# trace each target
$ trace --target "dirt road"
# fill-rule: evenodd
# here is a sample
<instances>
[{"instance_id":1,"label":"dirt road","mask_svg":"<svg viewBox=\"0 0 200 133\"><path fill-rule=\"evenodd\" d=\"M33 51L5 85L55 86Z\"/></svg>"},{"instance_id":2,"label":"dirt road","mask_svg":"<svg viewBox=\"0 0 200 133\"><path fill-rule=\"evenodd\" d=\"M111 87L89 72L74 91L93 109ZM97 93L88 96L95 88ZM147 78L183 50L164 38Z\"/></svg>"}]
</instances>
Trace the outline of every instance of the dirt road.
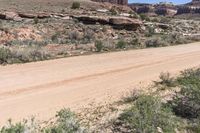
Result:
<instances>
[{"instance_id":1,"label":"dirt road","mask_svg":"<svg viewBox=\"0 0 200 133\"><path fill-rule=\"evenodd\" d=\"M97 102L110 99L115 100L120 97L123 93L132 89L140 82L150 81L157 78L161 71L177 72L186 68L196 67L200 65L200 42L187 45L182 45L170 47L149 49L138 50L100 54L67 58L55 60L17 65L4 66L0 66L0 125L10 118L17 120L34 116L40 119L47 119L55 115L55 111L56 111L64 107L70 107L74 109L77 109L93 101Z\"/></svg>"}]
</instances>

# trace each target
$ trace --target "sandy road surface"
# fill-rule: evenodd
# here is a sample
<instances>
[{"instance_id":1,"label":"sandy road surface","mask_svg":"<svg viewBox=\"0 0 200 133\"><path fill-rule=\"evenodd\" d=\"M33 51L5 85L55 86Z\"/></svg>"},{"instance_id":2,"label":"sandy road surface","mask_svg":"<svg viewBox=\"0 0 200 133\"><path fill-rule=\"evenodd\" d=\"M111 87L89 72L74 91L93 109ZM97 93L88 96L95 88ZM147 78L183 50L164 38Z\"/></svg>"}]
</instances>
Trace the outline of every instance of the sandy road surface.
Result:
<instances>
[{"instance_id":1,"label":"sandy road surface","mask_svg":"<svg viewBox=\"0 0 200 133\"><path fill-rule=\"evenodd\" d=\"M200 65L200 42L187 45L182 45L170 47L149 49L120 52L74 57L48 61L18 65L2 66L0 68L0 124L5 123L6 120L11 117L15 120L19 120L25 117L35 116L40 119L47 119L54 115L55 111L65 107L69 107L76 109L81 107L92 101L102 101L110 99L109 96L113 96L112 100L119 98L122 93L129 90L141 81L150 81L157 78L161 71L177 72L186 68L194 67Z\"/></svg>"}]
</instances>

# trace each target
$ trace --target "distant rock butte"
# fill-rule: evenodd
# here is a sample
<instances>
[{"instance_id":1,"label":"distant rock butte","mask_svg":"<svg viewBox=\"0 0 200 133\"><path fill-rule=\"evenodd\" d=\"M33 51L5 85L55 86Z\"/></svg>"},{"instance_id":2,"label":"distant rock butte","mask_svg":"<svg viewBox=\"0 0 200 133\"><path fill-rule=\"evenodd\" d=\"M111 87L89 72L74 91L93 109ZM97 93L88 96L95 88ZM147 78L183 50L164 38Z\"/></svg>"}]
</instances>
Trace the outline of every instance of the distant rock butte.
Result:
<instances>
[{"instance_id":1,"label":"distant rock butte","mask_svg":"<svg viewBox=\"0 0 200 133\"><path fill-rule=\"evenodd\" d=\"M138 13L148 13L160 15L171 16L175 15L177 12L177 7L170 3L166 3L154 4L143 4L137 3L139 4L135 3L137 4L131 4L129 5L132 9Z\"/></svg>"},{"instance_id":2,"label":"distant rock butte","mask_svg":"<svg viewBox=\"0 0 200 133\"><path fill-rule=\"evenodd\" d=\"M170 16L178 15L183 14L195 14L193 13L199 14L200 12L200 0L193 0L193 1L186 4L180 5L174 5L171 3L167 3L151 4L147 4L143 3L145 4L139 3L129 4L129 5L132 9L138 13L145 13L161 15Z\"/></svg>"},{"instance_id":3,"label":"distant rock butte","mask_svg":"<svg viewBox=\"0 0 200 133\"><path fill-rule=\"evenodd\" d=\"M195 14L193 13L198 14L196 13L200 14L200 0L193 0L193 1L184 5L180 5L178 8L177 14L179 15L180 14Z\"/></svg>"}]
</instances>

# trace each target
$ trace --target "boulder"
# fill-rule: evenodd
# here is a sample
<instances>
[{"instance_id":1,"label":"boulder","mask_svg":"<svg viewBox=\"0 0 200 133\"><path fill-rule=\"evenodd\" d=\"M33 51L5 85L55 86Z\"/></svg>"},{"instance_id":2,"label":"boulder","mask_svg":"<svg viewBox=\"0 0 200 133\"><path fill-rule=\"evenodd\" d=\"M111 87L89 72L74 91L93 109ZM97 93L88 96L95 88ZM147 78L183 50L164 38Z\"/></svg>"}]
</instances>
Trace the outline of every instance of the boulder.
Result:
<instances>
[{"instance_id":1,"label":"boulder","mask_svg":"<svg viewBox=\"0 0 200 133\"><path fill-rule=\"evenodd\" d=\"M6 15L4 13L0 13L0 19L6 19Z\"/></svg>"},{"instance_id":2,"label":"boulder","mask_svg":"<svg viewBox=\"0 0 200 133\"><path fill-rule=\"evenodd\" d=\"M15 12L3 12L5 13L0 13L0 19L9 20L18 21L22 21L22 18Z\"/></svg>"},{"instance_id":3,"label":"boulder","mask_svg":"<svg viewBox=\"0 0 200 133\"><path fill-rule=\"evenodd\" d=\"M160 28L165 30L170 28L170 25L169 24L157 23L156 25Z\"/></svg>"},{"instance_id":4,"label":"boulder","mask_svg":"<svg viewBox=\"0 0 200 133\"><path fill-rule=\"evenodd\" d=\"M106 13L110 11L106 9L105 9L98 9L95 11L102 13Z\"/></svg>"},{"instance_id":5,"label":"boulder","mask_svg":"<svg viewBox=\"0 0 200 133\"><path fill-rule=\"evenodd\" d=\"M86 24L94 24L98 23L103 24L109 24L109 19L107 17L103 16L102 17L100 16L90 16L84 15L82 16L72 16L72 18L74 18Z\"/></svg>"},{"instance_id":6,"label":"boulder","mask_svg":"<svg viewBox=\"0 0 200 133\"><path fill-rule=\"evenodd\" d=\"M96 23L103 24L107 24L113 26L113 28L119 29L134 30L138 29L138 26L139 28L142 24L142 21L138 20L140 19L136 19L125 17L113 17L97 16L89 16L85 15L83 16L72 16L72 18L74 18L86 24L98 24Z\"/></svg>"},{"instance_id":7,"label":"boulder","mask_svg":"<svg viewBox=\"0 0 200 133\"><path fill-rule=\"evenodd\" d=\"M29 19L37 18L42 19L46 18L50 18L52 16L50 14L42 13L36 13L38 14L30 13L18 13L21 18L31 18Z\"/></svg>"},{"instance_id":8,"label":"boulder","mask_svg":"<svg viewBox=\"0 0 200 133\"><path fill-rule=\"evenodd\" d=\"M142 25L142 21L141 21L137 19L130 18L124 17L110 17L109 20L110 25L114 26L114 28L119 28L119 29L123 28L129 30L136 30Z\"/></svg>"},{"instance_id":9,"label":"boulder","mask_svg":"<svg viewBox=\"0 0 200 133\"><path fill-rule=\"evenodd\" d=\"M93 0L91 1L100 2L108 2L114 4L124 5L128 5L128 0Z\"/></svg>"}]
</instances>

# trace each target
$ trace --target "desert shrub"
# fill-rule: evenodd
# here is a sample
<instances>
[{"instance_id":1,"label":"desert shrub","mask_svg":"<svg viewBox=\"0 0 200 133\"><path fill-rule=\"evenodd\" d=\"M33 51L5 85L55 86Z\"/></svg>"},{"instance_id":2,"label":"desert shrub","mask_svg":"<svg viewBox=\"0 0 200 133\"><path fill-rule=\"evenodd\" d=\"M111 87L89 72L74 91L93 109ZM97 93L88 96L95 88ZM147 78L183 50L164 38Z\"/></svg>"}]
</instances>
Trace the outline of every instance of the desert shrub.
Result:
<instances>
[{"instance_id":1,"label":"desert shrub","mask_svg":"<svg viewBox=\"0 0 200 133\"><path fill-rule=\"evenodd\" d=\"M59 43L59 41L60 33L59 32L55 33L55 34L51 36L51 39L53 43Z\"/></svg>"},{"instance_id":2,"label":"desert shrub","mask_svg":"<svg viewBox=\"0 0 200 133\"><path fill-rule=\"evenodd\" d=\"M164 105L161 101L160 98L151 96L149 95L142 95L144 96L140 96L132 106L127 110L120 115L119 120L120 120L122 125L126 125L126 128L130 129L132 132L143 133L158 133L160 129L162 131L160 132L174 133L176 128L178 127L178 119L174 116L169 107L165 106Z\"/></svg>"},{"instance_id":3,"label":"desert shrub","mask_svg":"<svg viewBox=\"0 0 200 133\"><path fill-rule=\"evenodd\" d=\"M73 2L71 8L72 9L79 9L80 7L80 2Z\"/></svg>"},{"instance_id":4,"label":"desert shrub","mask_svg":"<svg viewBox=\"0 0 200 133\"><path fill-rule=\"evenodd\" d=\"M179 34L175 33L171 33L170 35L166 35L162 36L163 41L164 41L172 45L182 44L191 42L191 40L190 39L183 36Z\"/></svg>"},{"instance_id":5,"label":"desert shrub","mask_svg":"<svg viewBox=\"0 0 200 133\"><path fill-rule=\"evenodd\" d=\"M38 17L36 17L33 19L34 23L34 24L38 24L39 20Z\"/></svg>"},{"instance_id":6,"label":"desert shrub","mask_svg":"<svg viewBox=\"0 0 200 133\"><path fill-rule=\"evenodd\" d=\"M80 33L77 31L73 31L69 32L69 38L72 42L73 43L80 40Z\"/></svg>"},{"instance_id":7,"label":"desert shrub","mask_svg":"<svg viewBox=\"0 0 200 133\"><path fill-rule=\"evenodd\" d=\"M145 34L146 37L150 37L154 35L155 34L155 30L154 27L148 26L146 31Z\"/></svg>"},{"instance_id":8,"label":"desert shrub","mask_svg":"<svg viewBox=\"0 0 200 133\"><path fill-rule=\"evenodd\" d=\"M39 61L49 59L51 56L48 52L42 49L40 48L42 47L36 46L26 46L22 47L8 48L0 48L0 64L8 64L19 63L23 63L35 61Z\"/></svg>"},{"instance_id":9,"label":"desert shrub","mask_svg":"<svg viewBox=\"0 0 200 133\"><path fill-rule=\"evenodd\" d=\"M14 124L13 124L11 120L11 118L8 122L8 125L1 128L0 129L0 133L24 133L25 131L25 123L20 123L22 122Z\"/></svg>"},{"instance_id":10,"label":"desert shrub","mask_svg":"<svg viewBox=\"0 0 200 133\"><path fill-rule=\"evenodd\" d=\"M106 26L103 26L102 31L104 33L108 32L107 31L107 30Z\"/></svg>"},{"instance_id":11,"label":"desert shrub","mask_svg":"<svg viewBox=\"0 0 200 133\"><path fill-rule=\"evenodd\" d=\"M103 48L103 44L102 41L99 40L95 42L95 47L97 52L101 52Z\"/></svg>"},{"instance_id":12,"label":"desert shrub","mask_svg":"<svg viewBox=\"0 0 200 133\"><path fill-rule=\"evenodd\" d=\"M27 47L15 49L14 48L11 52L11 56L9 60L11 62L9 62L10 64L15 63L24 63L28 62L37 61L45 60L51 57L49 56L51 55L47 54L49 53L41 49L41 47L31 46L29 46Z\"/></svg>"},{"instance_id":13,"label":"desert shrub","mask_svg":"<svg viewBox=\"0 0 200 133\"><path fill-rule=\"evenodd\" d=\"M8 60L11 56L11 51L7 48L2 47L1 49L0 47L0 64L8 63L7 62Z\"/></svg>"},{"instance_id":14,"label":"desert shrub","mask_svg":"<svg viewBox=\"0 0 200 133\"><path fill-rule=\"evenodd\" d=\"M84 38L90 42L94 37L94 32L90 29L86 29L84 32Z\"/></svg>"},{"instance_id":15,"label":"desert shrub","mask_svg":"<svg viewBox=\"0 0 200 133\"><path fill-rule=\"evenodd\" d=\"M160 23L168 23L166 24L170 23L171 19L163 16L163 17L160 18Z\"/></svg>"},{"instance_id":16,"label":"desert shrub","mask_svg":"<svg viewBox=\"0 0 200 133\"><path fill-rule=\"evenodd\" d=\"M103 50L106 51L115 50L115 44L113 40L111 39L106 39L102 41L103 45Z\"/></svg>"},{"instance_id":17,"label":"desert shrub","mask_svg":"<svg viewBox=\"0 0 200 133\"><path fill-rule=\"evenodd\" d=\"M127 44L124 40L121 40L117 42L116 47L116 48L121 49L125 48Z\"/></svg>"},{"instance_id":18,"label":"desert shrub","mask_svg":"<svg viewBox=\"0 0 200 133\"><path fill-rule=\"evenodd\" d=\"M54 125L46 128L42 130L45 132L43 133L81 133L85 131L86 130L82 128L79 123L78 119L77 119L75 114L68 109L63 109L58 112L57 111L56 117L57 119Z\"/></svg>"},{"instance_id":19,"label":"desert shrub","mask_svg":"<svg viewBox=\"0 0 200 133\"><path fill-rule=\"evenodd\" d=\"M13 124L10 119L9 122L7 126L2 126L4 127L0 128L0 133L81 133L86 132L86 129L82 127L81 126L78 119L77 118L75 114L68 109L63 109L56 113L56 118L55 122L52 123L43 127L39 126L38 123L34 122L34 119L31 120L31 123L28 123L28 120L25 120L22 122L14 124Z\"/></svg>"},{"instance_id":20,"label":"desert shrub","mask_svg":"<svg viewBox=\"0 0 200 133\"><path fill-rule=\"evenodd\" d=\"M65 13L65 9L61 9L61 13Z\"/></svg>"},{"instance_id":21,"label":"desert shrub","mask_svg":"<svg viewBox=\"0 0 200 133\"><path fill-rule=\"evenodd\" d=\"M173 109L176 114L185 118L190 118L188 119L195 118L199 118L200 116L200 78L200 69L195 69L197 70L187 70L183 72L182 73L180 77L177 80L181 88L180 92L178 92L171 102L172 104Z\"/></svg>"},{"instance_id":22,"label":"desert shrub","mask_svg":"<svg viewBox=\"0 0 200 133\"><path fill-rule=\"evenodd\" d=\"M9 42L7 42L11 45L20 45L27 46L25 45L34 46L32 45L41 46L45 46L51 42L52 41L47 39L47 40L38 41L30 39L26 39L24 40L13 40Z\"/></svg>"},{"instance_id":23,"label":"desert shrub","mask_svg":"<svg viewBox=\"0 0 200 133\"><path fill-rule=\"evenodd\" d=\"M159 20L156 16L156 18L154 18L150 21L155 22L159 22Z\"/></svg>"},{"instance_id":24,"label":"desert shrub","mask_svg":"<svg viewBox=\"0 0 200 133\"><path fill-rule=\"evenodd\" d=\"M128 12L130 15L135 13L131 10L131 11Z\"/></svg>"},{"instance_id":25,"label":"desert shrub","mask_svg":"<svg viewBox=\"0 0 200 133\"><path fill-rule=\"evenodd\" d=\"M139 19L140 17L138 14L133 11L129 11L130 16L128 17L133 18Z\"/></svg>"},{"instance_id":26,"label":"desert shrub","mask_svg":"<svg viewBox=\"0 0 200 133\"><path fill-rule=\"evenodd\" d=\"M114 8L112 8L110 9L111 15L117 15L118 13L116 9Z\"/></svg>"},{"instance_id":27,"label":"desert shrub","mask_svg":"<svg viewBox=\"0 0 200 133\"><path fill-rule=\"evenodd\" d=\"M168 73L164 73L162 72L159 77L160 79L159 83L158 81L157 83L158 83L165 86L170 87L175 87L176 85L175 80L171 75L170 77L170 73L166 72Z\"/></svg>"},{"instance_id":28,"label":"desert shrub","mask_svg":"<svg viewBox=\"0 0 200 133\"><path fill-rule=\"evenodd\" d=\"M170 75L171 74L167 72L165 73L162 72L159 77L160 80L158 81L154 81L155 85L155 86L157 89L157 91L171 90L175 89L173 88L177 86L177 84L176 79Z\"/></svg>"},{"instance_id":29,"label":"desert shrub","mask_svg":"<svg viewBox=\"0 0 200 133\"><path fill-rule=\"evenodd\" d=\"M190 43L192 41L185 39L187 38L183 37L179 36L177 39L176 41L175 39L175 44L183 44Z\"/></svg>"},{"instance_id":30,"label":"desert shrub","mask_svg":"<svg viewBox=\"0 0 200 133\"><path fill-rule=\"evenodd\" d=\"M168 44L160 39L161 38L151 38L153 39L149 39L145 41L146 48L147 47L158 47L167 46Z\"/></svg>"},{"instance_id":31,"label":"desert shrub","mask_svg":"<svg viewBox=\"0 0 200 133\"><path fill-rule=\"evenodd\" d=\"M200 35L196 35L194 36L189 36L185 38L192 41L200 41Z\"/></svg>"},{"instance_id":32,"label":"desert shrub","mask_svg":"<svg viewBox=\"0 0 200 133\"><path fill-rule=\"evenodd\" d=\"M189 124L186 128L187 132L192 133L200 133L200 120L197 120L197 121L190 123Z\"/></svg>"},{"instance_id":33,"label":"desert shrub","mask_svg":"<svg viewBox=\"0 0 200 133\"><path fill-rule=\"evenodd\" d=\"M150 19L147 15L143 14L140 14L140 18L143 20L148 21L150 21Z\"/></svg>"},{"instance_id":34,"label":"desert shrub","mask_svg":"<svg viewBox=\"0 0 200 133\"><path fill-rule=\"evenodd\" d=\"M175 44L176 38L177 38L177 34L171 33L173 34L168 35L164 35L160 37L166 42L170 44Z\"/></svg>"},{"instance_id":35,"label":"desert shrub","mask_svg":"<svg viewBox=\"0 0 200 133\"><path fill-rule=\"evenodd\" d=\"M132 91L127 95L124 97L123 96L123 101L122 102L126 103L130 103L134 102L139 98L142 93L143 92L139 91L141 92L134 90Z\"/></svg>"},{"instance_id":36,"label":"desert shrub","mask_svg":"<svg viewBox=\"0 0 200 133\"><path fill-rule=\"evenodd\" d=\"M130 41L130 45L131 45L135 48L140 48L141 46L141 42L140 38L136 37L135 37Z\"/></svg>"}]
</instances>

